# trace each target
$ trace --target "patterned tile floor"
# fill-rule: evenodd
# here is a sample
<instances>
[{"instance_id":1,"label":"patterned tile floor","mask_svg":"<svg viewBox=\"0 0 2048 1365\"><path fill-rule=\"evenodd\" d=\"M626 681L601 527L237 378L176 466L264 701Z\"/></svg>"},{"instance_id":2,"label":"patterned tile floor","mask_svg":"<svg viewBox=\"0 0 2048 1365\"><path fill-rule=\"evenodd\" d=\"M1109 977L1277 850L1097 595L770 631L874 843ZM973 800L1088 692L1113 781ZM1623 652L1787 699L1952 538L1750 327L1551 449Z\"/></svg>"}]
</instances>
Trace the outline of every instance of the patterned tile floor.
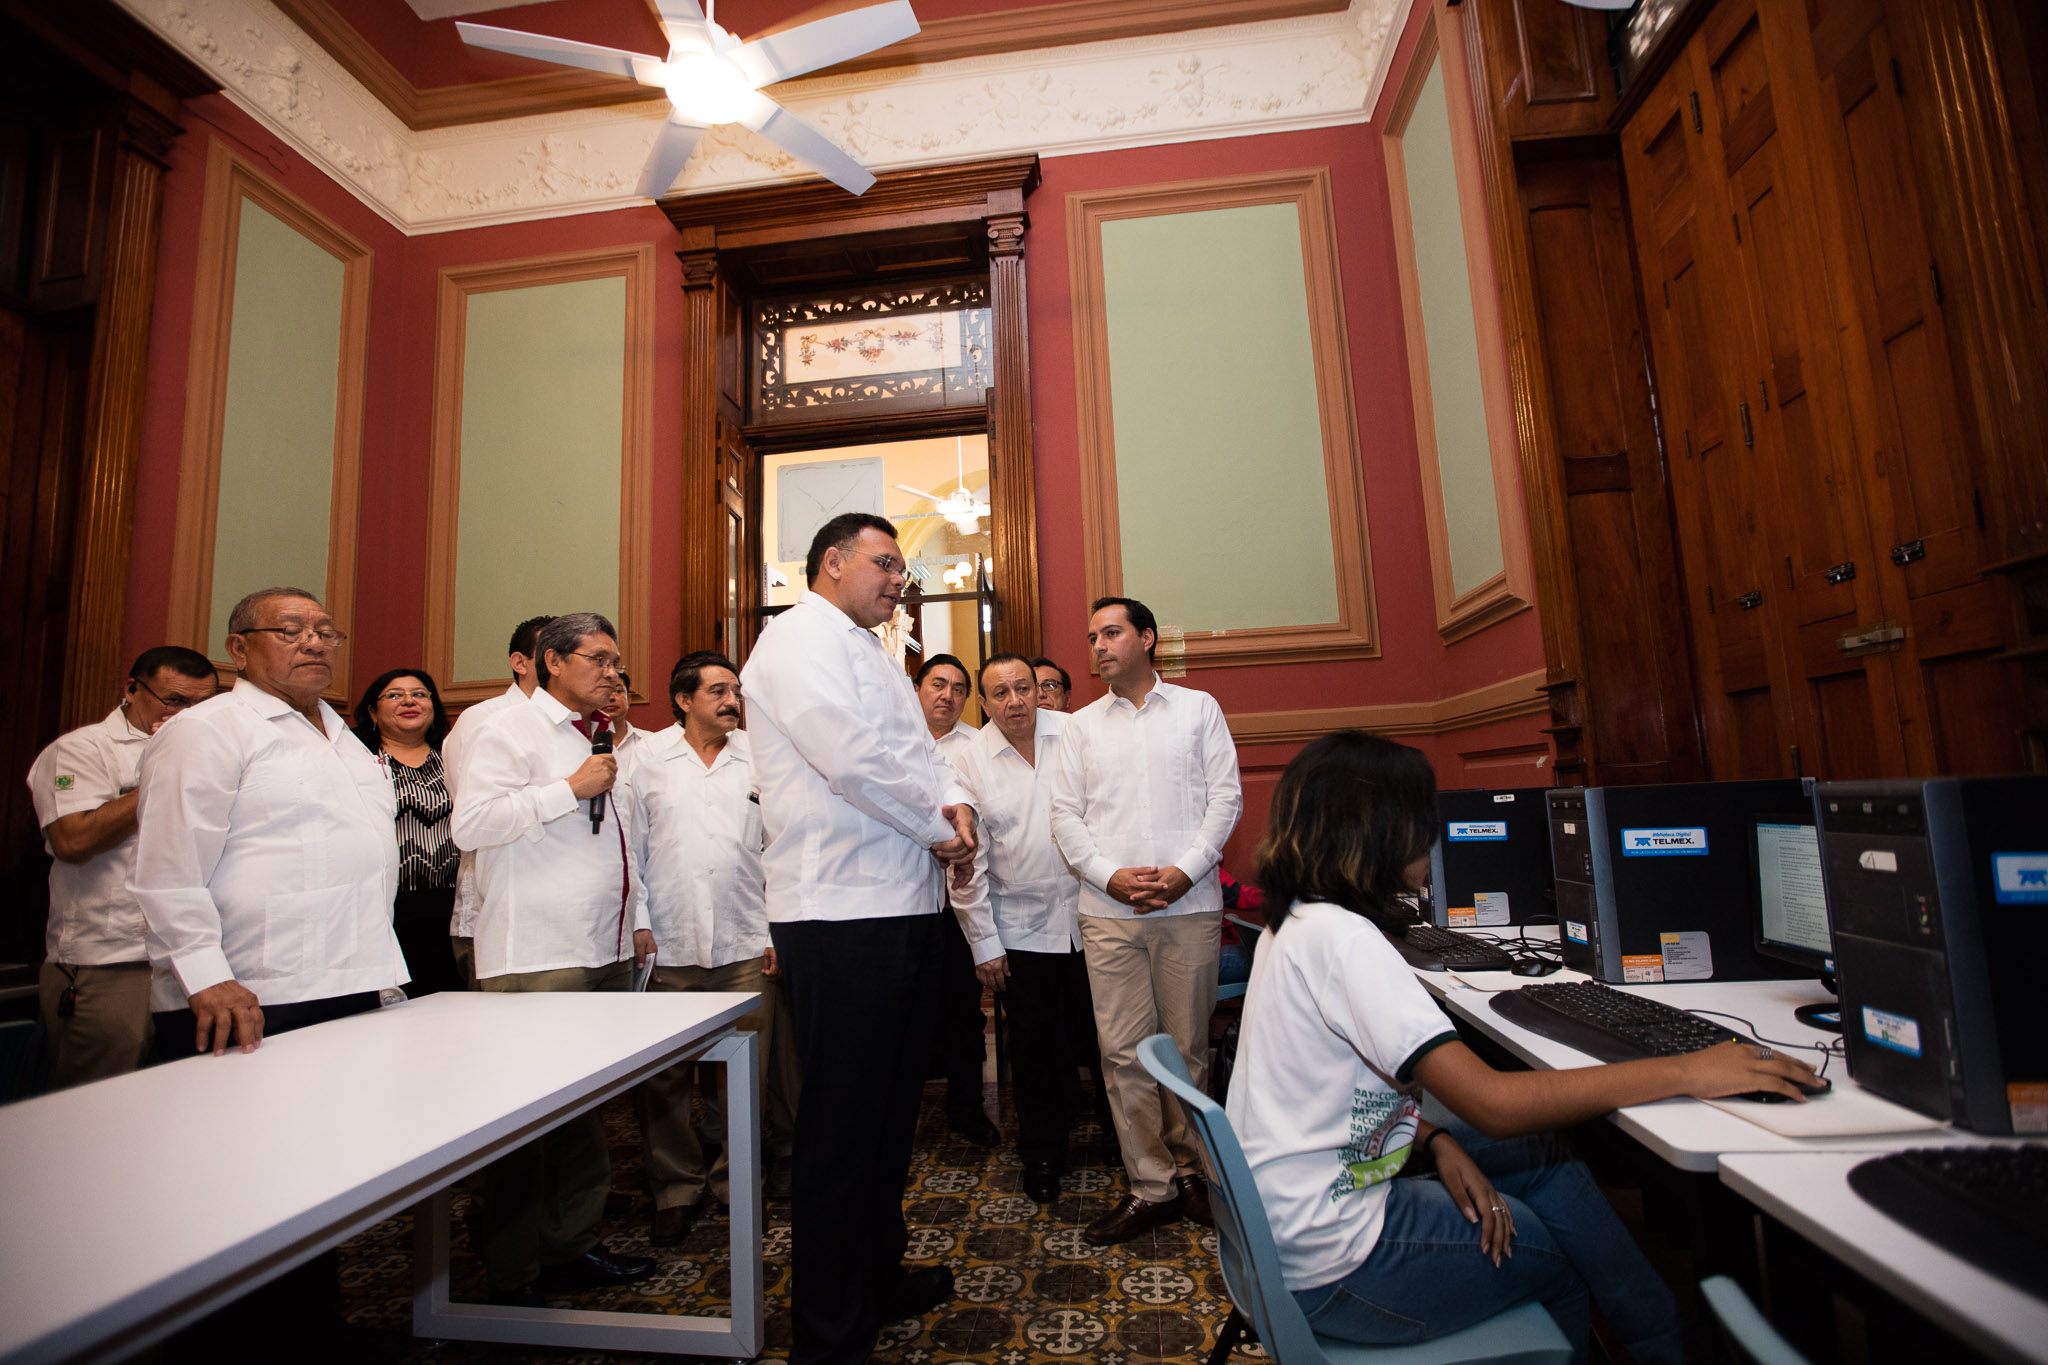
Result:
<instances>
[{"instance_id":1,"label":"patterned tile floor","mask_svg":"<svg viewBox=\"0 0 2048 1365\"><path fill-rule=\"evenodd\" d=\"M1075 1125L1061 1199L1046 1209L1022 1196L1020 1166L1009 1144L992 1152L954 1138L943 1121L943 1083L928 1084L904 1208L911 1228L910 1263L945 1265L955 1273L956 1299L924 1317L886 1327L874 1360L892 1365L961 1360L989 1365L1138 1365L1205 1360L1230 1306L1217 1269L1212 1231L1184 1221L1111 1249L1090 1246L1079 1231L1124 1194L1123 1173L1092 1162L1101 1135L1090 1118ZM343 1308L352 1325L371 1331L363 1349L390 1361L460 1363L490 1361L578 1362L673 1359L594 1352L417 1341L409 1337L413 1220L402 1215L355 1238L340 1249ZM590 1292L558 1301L564 1306L640 1311L721 1314L730 1310L726 1218L704 1218L679 1247L650 1249L646 1242L650 1202L637 1193L624 1211L608 1218L602 1236L615 1249L654 1255L661 1264L654 1278L623 1291ZM783 1362L789 1341L788 1205L770 1204L765 1247L768 1318L763 1362ZM605 1110L612 1143L614 1190L637 1190L641 1179L638 1129L629 1103L619 1100ZM470 1252L462 1219L467 1199L457 1192L452 1275L457 1298L482 1298L481 1266ZM1010 1134L1015 1120L1005 1097L997 1122ZM1262 1359L1259 1347L1240 1347L1232 1362Z\"/></svg>"}]
</instances>

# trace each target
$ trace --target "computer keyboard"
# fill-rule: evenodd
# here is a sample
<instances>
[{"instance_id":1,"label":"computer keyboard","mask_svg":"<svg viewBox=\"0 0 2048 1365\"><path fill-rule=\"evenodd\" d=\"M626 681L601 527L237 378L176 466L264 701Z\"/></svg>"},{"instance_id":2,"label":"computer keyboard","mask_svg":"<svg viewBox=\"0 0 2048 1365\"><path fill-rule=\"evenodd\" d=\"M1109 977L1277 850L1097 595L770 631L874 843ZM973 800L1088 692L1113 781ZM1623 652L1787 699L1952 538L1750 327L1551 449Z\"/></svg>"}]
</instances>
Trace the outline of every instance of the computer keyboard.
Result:
<instances>
[{"instance_id":1,"label":"computer keyboard","mask_svg":"<svg viewBox=\"0 0 2048 1365\"><path fill-rule=\"evenodd\" d=\"M1596 982L1564 982L1531 985L1492 996L1493 1011L1517 1024L1607 1062L1690 1053L1730 1040L1752 1041L1732 1029L1675 1007Z\"/></svg>"},{"instance_id":2,"label":"computer keyboard","mask_svg":"<svg viewBox=\"0 0 2048 1365\"><path fill-rule=\"evenodd\" d=\"M1430 924L1416 924L1408 927L1404 938L1390 940L1412 966L1429 971L1460 970L1508 970L1513 966L1514 958L1498 945L1492 942Z\"/></svg>"},{"instance_id":3,"label":"computer keyboard","mask_svg":"<svg viewBox=\"0 0 2048 1365\"><path fill-rule=\"evenodd\" d=\"M1851 1188L1873 1207L1948 1251L2028 1293L2048 1298L2048 1147L2031 1145L2006 1147L1915 1148L1874 1158L1853 1167L1848 1178Z\"/></svg>"}]
</instances>

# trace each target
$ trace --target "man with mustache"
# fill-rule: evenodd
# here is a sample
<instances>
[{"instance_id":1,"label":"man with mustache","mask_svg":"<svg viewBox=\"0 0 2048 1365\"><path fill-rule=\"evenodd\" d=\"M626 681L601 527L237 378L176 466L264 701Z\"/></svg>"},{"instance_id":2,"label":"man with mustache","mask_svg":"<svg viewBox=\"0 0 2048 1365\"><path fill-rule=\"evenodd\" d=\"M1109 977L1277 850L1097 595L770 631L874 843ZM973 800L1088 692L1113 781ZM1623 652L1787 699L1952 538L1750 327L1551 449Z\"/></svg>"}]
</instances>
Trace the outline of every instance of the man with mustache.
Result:
<instances>
[{"instance_id":1,"label":"man with mustache","mask_svg":"<svg viewBox=\"0 0 2048 1365\"><path fill-rule=\"evenodd\" d=\"M736 1026L755 1033L764 1115L769 1123L767 1197L788 1197L798 1076L766 913L761 812L736 667L713 650L684 655L672 671L669 689L681 739L666 746L640 741L632 773L647 812L649 913L656 939L664 948L648 990L758 992L762 1002ZM727 1203L727 1148L707 1168L704 1143L690 1117L693 1081L708 1081L714 1070L687 1061L648 1079L637 1088L646 1175L654 1205L650 1242L661 1247L681 1241L692 1228L707 1193ZM726 1130L722 1088L704 1084L708 1136L722 1144Z\"/></svg>"},{"instance_id":2,"label":"man with mustache","mask_svg":"<svg viewBox=\"0 0 2048 1365\"><path fill-rule=\"evenodd\" d=\"M952 1275L943 1265L909 1273L901 1263L909 1241L902 1208L941 967L942 863L965 878L975 844L973 809L929 733L909 678L873 632L896 612L909 569L892 524L870 513L847 513L827 521L814 536L805 564L809 592L766 625L742 674L767 844L764 854L770 932L783 970L804 1077L793 1157L793 1365L865 1361L883 1324L926 1312L953 1296Z\"/></svg>"}]
</instances>

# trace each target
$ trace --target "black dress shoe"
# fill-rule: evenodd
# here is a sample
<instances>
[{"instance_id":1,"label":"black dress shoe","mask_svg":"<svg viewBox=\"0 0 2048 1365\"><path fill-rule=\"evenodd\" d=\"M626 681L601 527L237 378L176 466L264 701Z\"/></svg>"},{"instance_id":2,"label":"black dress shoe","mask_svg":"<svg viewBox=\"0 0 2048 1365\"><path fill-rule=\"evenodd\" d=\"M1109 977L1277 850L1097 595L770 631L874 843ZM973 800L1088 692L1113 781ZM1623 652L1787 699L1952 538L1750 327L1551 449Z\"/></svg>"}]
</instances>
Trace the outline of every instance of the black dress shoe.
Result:
<instances>
[{"instance_id":1,"label":"black dress shoe","mask_svg":"<svg viewBox=\"0 0 2048 1365\"><path fill-rule=\"evenodd\" d=\"M976 1112L970 1115L948 1116L948 1126L953 1132L968 1141L987 1148L994 1148L1001 1143L1001 1131L982 1113Z\"/></svg>"},{"instance_id":2,"label":"black dress shoe","mask_svg":"<svg viewBox=\"0 0 2048 1365\"><path fill-rule=\"evenodd\" d=\"M698 1205L683 1205L667 1208L659 1208L654 1211L651 1222L649 1240L654 1246L668 1246L676 1244L688 1236L694 1225L698 1212Z\"/></svg>"},{"instance_id":3,"label":"black dress shoe","mask_svg":"<svg viewBox=\"0 0 2048 1365\"><path fill-rule=\"evenodd\" d=\"M535 1284L542 1291L559 1291L611 1286L641 1280L652 1274L656 1263L650 1258L616 1254L599 1244L574 1260L543 1267Z\"/></svg>"},{"instance_id":4,"label":"black dress shoe","mask_svg":"<svg viewBox=\"0 0 2048 1365\"><path fill-rule=\"evenodd\" d=\"M1108 1214L1086 1226L1082 1234L1084 1239L1093 1245L1104 1246L1127 1241L1155 1227L1177 1221L1185 1214L1182 1195L1177 1190L1173 1197L1163 1202L1150 1203L1132 1194Z\"/></svg>"},{"instance_id":5,"label":"black dress shoe","mask_svg":"<svg viewBox=\"0 0 2048 1365\"><path fill-rule=\"evenodd\" d=\"M767 1200L781 1202L791 1199L793 1184L793 1165L791 1157L771 1158L764 1182L764 1195Z\"/></svg>"},{"instance_id":6,"label":"black dress shoe","mask_svg":"<svg viewBox=\"0 0 2048 1365\"><path fill-rule=\"evenodd\" d=\"M1022 1187L1026 1197L1043 1206L1053 1204L1059 1196L1060 1163L1049 1161L1027 1163L1023 1168Z\"/></svg>"},{"instance_id":7,"label":"black dress shoe","mask_svg":"<svg viewBox=\"0 0 2048 1365\"><path fill-rule=\"evenodd\" d=\"M1199 1174L1175 1175L1173 1182L1181 1197L1187 1218L1205 1227L1214 1227L1214 1222L1206 1180Z\"/></svg>"},{"instance_id":8,"label":"black dress shoe","mask_svg":"<svg viewBox=\"0 0 2048 1365\"><path fill-rule=\"evenodd\" d=\"M908 1273L896 1291L886 1297L881 1306L881 1314L884 1324L920 1317L954 1297L954 1283L952 1273L944 1267L929 1267Z\"/></svg>"}]
</instances>

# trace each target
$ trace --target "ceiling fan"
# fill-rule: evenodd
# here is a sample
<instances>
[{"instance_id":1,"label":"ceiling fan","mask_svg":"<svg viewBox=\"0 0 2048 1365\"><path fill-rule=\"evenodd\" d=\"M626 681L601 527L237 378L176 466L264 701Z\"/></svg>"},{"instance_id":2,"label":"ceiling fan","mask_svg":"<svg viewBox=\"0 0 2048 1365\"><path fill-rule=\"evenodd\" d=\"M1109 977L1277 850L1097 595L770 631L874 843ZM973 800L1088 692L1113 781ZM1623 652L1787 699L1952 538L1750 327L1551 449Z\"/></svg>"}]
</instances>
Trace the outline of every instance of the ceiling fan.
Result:
<instances>
[{"instance_id":1,"label":"ceiling fan","mask_svg":"<svg viewBox=\"0 0 2048 1365\"><path fill-rule=\"evenodd\" d=\"M619 75L665 90L672 107L647 160L636 192L655 199L671 187L709 127L732 122L745 125L853 194L863 194L876 178L834 143L760 92L761 87L839 63L914 35L920 30L909 0L893 0L833 15L743 43L715 22L715 1L710 15L694 0L653 0L671 47L666 59L560 38L464 22L456 25L465 42L500 52Z\"/></svg>"},{"instance_id":2,"label":"ceiling fan","mask_svg":"<svg viewBox=\"0 0 2048 1365\"><path fill-rule=\"evenodd\" d=\"M989 514L989 505L981 502L965 484L964 471L964 439L956 437L956 464L958 468L958 487L943 496L904 484L894 484L896 489L924 498L935 504L936 514L948 520L961 535L971 535L978 532L980 518Z\"/></svg>"}]
</instances>

